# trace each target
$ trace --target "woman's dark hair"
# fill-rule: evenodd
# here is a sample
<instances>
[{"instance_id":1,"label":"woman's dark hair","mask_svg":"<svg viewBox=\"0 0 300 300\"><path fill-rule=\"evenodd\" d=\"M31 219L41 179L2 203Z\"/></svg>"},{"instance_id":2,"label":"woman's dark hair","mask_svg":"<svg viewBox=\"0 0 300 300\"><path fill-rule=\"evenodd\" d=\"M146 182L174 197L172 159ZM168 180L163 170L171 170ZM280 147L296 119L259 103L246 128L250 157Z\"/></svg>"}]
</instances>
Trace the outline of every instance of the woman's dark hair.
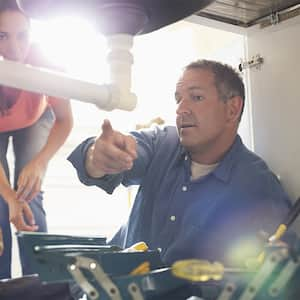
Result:
<instances>
[{"instance_id":1,"label":"woman's dark hair","mask_svg":"<svg viewBox=\"0 0 300 300\"><path fill-rule=\"evenodd\" d=\"M24 14L20 9L18 6L17 2L14 0L0 0L0 13L7 11L17 11L23 14ZM0 84L0 117L5 115L7 113L9 106L8 102L5 98L2 92L2 87Z\"/></svg>"},{"instance_id":2,"label":"woman's dark hair","mask_svg":"<svg viewBox=\"0 0 300 300\"><path fill-rule=\"evenodd\" d=\"M21 11L19 7L18 6L17 1L13 0L0 0L0 12L1 12L9 10L17 11Z\"/></svg>"}]
</instances>

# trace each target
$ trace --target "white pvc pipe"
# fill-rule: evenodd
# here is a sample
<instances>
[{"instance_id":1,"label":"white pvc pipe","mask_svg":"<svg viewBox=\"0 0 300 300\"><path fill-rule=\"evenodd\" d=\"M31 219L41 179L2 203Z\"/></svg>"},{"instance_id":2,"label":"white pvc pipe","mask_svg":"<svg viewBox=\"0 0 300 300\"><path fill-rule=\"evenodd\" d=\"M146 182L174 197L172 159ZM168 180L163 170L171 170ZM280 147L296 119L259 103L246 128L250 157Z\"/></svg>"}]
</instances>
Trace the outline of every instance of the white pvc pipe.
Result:
<instances>
[{"instance_id":1,"label":"white pvc pipe","mask_svg":"<svg viewBox=\"0 0 300 300\"><path fill-rule=\"evenodd\" d=\"M107 46L110 51L109 52L107 57L107 61L109 66L110 72L110 83L115 84L120 87L121 90L125 91L129 91L131 87L131 69L133 62L133 56L130 50L133 45L133 36L125 34L115 34L117 35L107 36Z\"/></svg>"},{"instance_id":2,"label":"white pvc pipe","mask_svg":"<svg viewBox=\"0 0 300 300\"><path fill-rule=\"evenodd\" d=\"M87 82L72 78L60 73L53 72L43 69L6 60L0 59L0 84L3 85L30 91L61 98L72 99L95 104L101 109L109 111L113 109L132 110L135 108L137 100L135 94L130 92L131 78L131 67L133 59L129 50L132 45L133 36L120 35L109 40L109 44L111 47L111 52L108 59L111 66L111 78L112 84L106 85L98 85L93 83Z\"/></svg>"},{"instance_id":3,"label":"white pvc pipe","mask_svg":"<svg viewBox=\"0 0 300 300\"><path fill-rule=\"evenodd\" d=\"M121 99L132 98L136 96L130 92L131 88L131 71L134 59L132 54L130 51L133 45L133 36L126 34L114 34L116 35L107 36L107 45L110 50L107 57L107 61L109 66L110 72L110 83L117 86L119 90Z\"/></svg>"}]
</instances>

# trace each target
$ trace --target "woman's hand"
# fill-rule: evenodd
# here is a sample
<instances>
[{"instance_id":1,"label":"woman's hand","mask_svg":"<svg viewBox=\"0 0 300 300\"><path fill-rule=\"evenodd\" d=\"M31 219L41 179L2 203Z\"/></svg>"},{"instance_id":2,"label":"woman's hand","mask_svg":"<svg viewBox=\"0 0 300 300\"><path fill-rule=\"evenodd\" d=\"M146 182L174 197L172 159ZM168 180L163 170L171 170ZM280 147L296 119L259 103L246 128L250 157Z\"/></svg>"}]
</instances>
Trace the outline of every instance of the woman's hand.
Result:
<instances>
[{"instance_id":1,"label":"woman's hand","mask_svg":"<svg viewBox=\"0 0 300 300\"><path fill-rule=\"evenodd\" d=\"M47 167L47 163L41 159L35 158L29 162L22 170L19 175L17 186L18 186L17 191L17 197L20 202L24 201L29 202L40 192L43 178Z\"/></svg>"},{"instance_id":2,"label":"woman's hand","mask_svg":"<svg viewBox=\"0 0 300 300\"><path fill-rule=\"evenodd\" d=\"M9 211L9 219L11 223L13 223L17 230L28 231L35 231L39 228L35 224L34 217L30 207L26 202L18 200L17 193L12 189L6 176L3 168L0 162L0 191L1 195L7 204Z\"/></svg>"},{"instance_id":3,"label":"woman's hand","mask_svg":"<svg viewBox=\"0 0 300 300\"><path fill-rule=\"evenodd\" d=\"M35 231L39 228L37 227L39 226L35 225L35 220L33 214L29 205L27 202L23 202L17 199L17 194L14 192L10 197L10 199L6 199L8 204L9 210L9 219L11 223L13 223L17 230L22 231Z\"/></svg>"}]
</instances>

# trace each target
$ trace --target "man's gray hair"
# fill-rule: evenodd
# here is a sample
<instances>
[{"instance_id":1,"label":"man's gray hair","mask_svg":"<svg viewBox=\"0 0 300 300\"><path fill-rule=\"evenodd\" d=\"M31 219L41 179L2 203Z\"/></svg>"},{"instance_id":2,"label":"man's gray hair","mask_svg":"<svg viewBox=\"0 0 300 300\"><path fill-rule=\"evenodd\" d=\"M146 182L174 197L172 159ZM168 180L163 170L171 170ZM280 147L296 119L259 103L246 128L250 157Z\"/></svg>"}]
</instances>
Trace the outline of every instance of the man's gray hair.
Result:
<instances>
[{"instance_id":1,"label":"man's gray hair","mask_svg":"<svg viewBox=\"0 0 300 300\"><path fill-rule=\"evenodd\" d=\"M196 69L202 69L211 71L214 75L215 83L220 99L225 102L229 99L236 96L240 96L243 102L240 118L241 118L244 109L245 97L245 89L243 81L239 73L230 66L226 64L223 64L219 62L211 60L197 60L187 65L183 70Z\"/></svg>"}]
</instances>

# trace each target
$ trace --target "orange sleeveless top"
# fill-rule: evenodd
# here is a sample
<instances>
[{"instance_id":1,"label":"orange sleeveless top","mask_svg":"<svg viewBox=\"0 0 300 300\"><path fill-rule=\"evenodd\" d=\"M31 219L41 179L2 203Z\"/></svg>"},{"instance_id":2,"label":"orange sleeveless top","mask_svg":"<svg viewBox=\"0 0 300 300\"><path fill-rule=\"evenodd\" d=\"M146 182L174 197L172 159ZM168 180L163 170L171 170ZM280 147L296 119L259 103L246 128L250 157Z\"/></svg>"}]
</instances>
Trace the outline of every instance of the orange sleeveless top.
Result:
<instances>
[{"instance_id":1,"label":"orange sleeveless top","mask_svg":"<svg viewBox=\"0 0 300 300\"><path fill-rule=\"evenodd\" d=\"M21 91L14 105L7 110L4 115L0 115L0 132L10 131L19 129L24 128L30 126L36 122L41 116L49 105L47 96L31 92L25 91ZM44 67L48 67L51 69L57 69L47 61L38 48L34 44L30 50L29 54L25 62L35 66ZM0 96L0 102L1 100L1 94Z\"/></svg>"},{"instance_id":2,"label":"orange sleeveless top","mask_svg":"<svg viewBox=\"0 0 300 300\"><path fill-rule=\"evenodd\" d=\"M41 95L34 93L25 91L21 91L19 95L17 100L13 106L7 110L6 114L0 117L0 132L10 131L27 127L32 125L39 119L46 109L48 105L47 96Z\"/></svg>"}]
</instances>

